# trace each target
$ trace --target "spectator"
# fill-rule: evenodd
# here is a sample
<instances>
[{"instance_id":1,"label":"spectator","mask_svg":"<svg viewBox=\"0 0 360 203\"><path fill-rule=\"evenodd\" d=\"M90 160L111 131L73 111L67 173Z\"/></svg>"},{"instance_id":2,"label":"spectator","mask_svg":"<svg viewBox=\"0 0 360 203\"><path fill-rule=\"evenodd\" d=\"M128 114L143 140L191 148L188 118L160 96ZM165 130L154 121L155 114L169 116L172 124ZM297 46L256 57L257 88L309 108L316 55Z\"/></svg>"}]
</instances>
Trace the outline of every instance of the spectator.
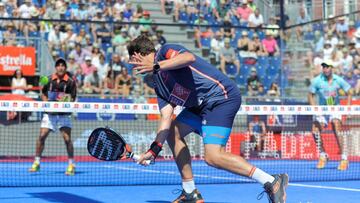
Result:
<instances>
[{"instance_id":1,"label":"spectator","mask_svg":"<svg viewBox=\"0 0 360 203\"><path fill-rule=\"evenodd\" d=\"M270 17L270 19L269 24L265 27L270 28L265 31L269 31L271 34L275 39L276 40L280 39L279 38L279 28L280 28L279 26L276 22L276 21L275 17Z\"/></svg>"},{"instance_id":2,"label":"spectator","mask_svg":"<svg viewBox=\"0 0 360 203\"><path fill-rule=\"evenodd\" d=\"M259 9L258 8L253 12L255 13L251 13L249 17L249 26L252 27L261 28L263 26L264 22L262 14L261 14Z\"/></svg>"},{"instance_id":3,"label":"spectator","mask_svg":"<svg viewBox=\"0 0 360 203\"><path fill-rule=\"evenodd\" d=\"M5 8L5 4L2 2L0 2L0 17L3 18L8 18L9 16L9 15ZM2 29L5 28L6 24L5 22L7 21L2 21L1 19L0 24L0 30L4 30Z\"/></svg>"},{"instance_id":4,"label":"spectator","mask_svg":"<svg viewBox=\"0 0 360 203\"><path fill-rule=\"evenodd\" d=\"M329 60L331 57L331 55L334 50L331 44L331 41L327 40L326 42L325 40L323 51L324 60Z\"/></svg>"},{"instance_id":5,"label":"spectator","mask_svg":"<svg viewBox=\"0 0 360 203\"><path fill-rule=\"evenodd\" d=\"M76 49L72 50L70 54L73 55L77 64L83 64L85 62L85 58L86 56L90 56L91 54L88 50L84 49L81 44L77 43L76 45L75 43L75 48Z\"/></svg>"},{"instance_id":6,"label":"spectator","mask_svg":"<svg viewBox=\"0 0 360 203\"><path fill-rule=\"evenodd\" d=\"M247 92L249 96L258 96L263 94L264 93L263 86L257 74L256 68L252 66L251 71L249 78L247 80Z\"/></svg>"},{"instance_id":7,"label":"spectator","mask_svg":"<svg viewBox=\"0 0 360 203\"><path fill-rule=\"evenodd\" d=\"M102 25L96 30L95 40L96 38L95 42L98 42L103 46L107 44L111 44L111 38L112 34L110 30L107 27L105 23L100 24ZM103 50L106 52L109 50Z\"/></svg>"},{"instance_id":8,"label":"spectator","mask_svg":"<svg viewBox=\"0 0 360 203\"><path fill-rule=\"evenodd\" d=\"M116 93L115 88L115 80L114 71L111 69L110 68L107 72L105 77L102 82L101 97L104 98L105 98L105 94L114 94Z\"/></svg>"},{"instance_id":9,"label":"spectator","mask_svg":"<svg viewBox=\"0 0 360 203\"><path fill-rule=\"evenodd\" d=\"M229 38L234 39L235 37L235 29L232 24L230 20L230 17L228 16L227 15L224 19L223 26L220 30L222 34L225 38Z\"/></svg>"},{"instance_id":10,"label":"spectator","mask_svg":"<svg viewBox=\"0 0 360 203\"><path fill-rule=\"evenodd\" d=\"M141 34L141 29L142 29L140 25L138 24L135 24L131 25L129 29L128 34L131 40L135 39L137 37ZM136 23L138 22L138 19L133 19L133 22Z\"/></svg>"},{"instance_id":11,"label":"spectator","mask_svg":"<svg viewBox=\"0 0 360 203\"><path fill-rule=\"evenodd\" d=\"M120 73L122 68L123 68L120 58L119 54L115 53L112 56L112 60L110 64L111 69L114 71L114 74L116 78Z\"/></svg>"},{"instance_id":12,"label":"spectator","mask_svg":"<svg viewBox=\"0 0 360 203\"><path fill-rule=\"evenodd\" d=\"M215 56L216 62L220 62L220 52L221 50L224 46L224 41L222 40L222 36L221 31L220 33L219 31L215 33L215 37L213 39L212 37L211 44L211 53Z\"/></svg>"},{"instance_id":13,"label":"spectator","mask_svg":"<svg viewBox=\"0 0 360 203\"><path fill-rule=\"evenodd\" d=\"M353 38L356 31L356 29L354 21L349 21L349 29L347 33L347 37L348 39L352 39Z\"/></svg>"},{"instance_id":14,"label":"spectator","mask_svg":"<svg viewBox=\"0 0 360 203\"><path fill-rule=\"evenodd\" d=\"M264 49L265 53L269 56L274 56L278 54L279 52L279 48L276 41L273 37L271 33L271 31L267 30L265 39L262 40L262 42Z\"/></svg>"},{"instance_id":15,"label":"spectator","mask_svg":"<svg viewBox=\"0 0 360 203\"><path fill-rule=\"evenodd\" d=\"M92 23L91 26L92 36L94 37L94 41L98 42L98 35L96 34L100 34L100 37L104 37L102 33L100 32L103 30L107 33L108 30L104 29L103 27L105 23ZM95 21L106 21L106 20L103 14L103 10L101 9L97 9L96 11L96 15L92 17L92 20ZM99 33L96 32L100 31L99 32Z\"/></svg>"},{"instance_id":16,"label":"spectator","mask_svg":"<svg viewBox=\"0 0 360 203\"><path fill-rule=\"evenodd\" d=\"M247 57L251 47L250 48L251 44L251 41L248 37L248 32L246 31L242 31L242 37L238 39L237 46L237 50L239 51L239 55L242 57Z\"/></svg>"},{"instance_id":17,"label":"spectator","mask_svg":"<svg viewBox=\"0 0 360 203\"><path fill-rule=\"evenodd\" d=\"M76 40L76 33L73 32L73 28L71 24L68 24L66 27L66 32L60 35L60 38L61 44L65 45L69 45L69 43L75 44Z\"/></svg>"},{"instance_id":18,"label":"spectator","mask_svg":"<svg viewBox=\"0 0 360 203\"><path fill-rule=\"evenodd\" d=\"M54 24L54 25L50 30L48 37L48 42L49 48L50 50L55 49L60 49L61 45L61 38L60 25L58 24Z\"/></svg>"},{"instance_id":19,"label":"spectator","mask_svg":"<svg viewBox=\"0 0 360 203\"><path fill-rule=\"evenodd\" d=\"M127 49L126 48L127 43L131 40L130 39L128 36L127 28L123 27L120 33L117 31L115 32L115 36L112 40L112 44L115 48L115 52L119 52L121 50Z\"/></svg>"},{"instance_id":20,"label":"spectator","mask_svg":"<svg viewBox=\"0 0 360 203\"><path fill-rule=\"evenodd\" d=\"M276 82L272 82L274 83L271 83L269 90L267 91L267 95L271 97L279 97L280 95L280 90L277 83Z\"/></svg>"},{"instance_id":21,"label":"spectator","mask_svg":"<svg viewBox=\"0 0 360 203\"><path fill-rule=\"evenodd\" d=\"M250 44L250 47L249 51L250 51L252 56L262 56L266 53L264 53L264 49L262 43L259 38L259 37L255 32L253 35L253 39Z\"/></svg>"},{"instance_id":22,"label":"spectator","mask_svg":"<svg viewBox=\"0 0 360 203\"><path fill-rule=\"evenodd\" d=\"M263 149L264 141L265 143L266 129L265 122L261 120L259 115L254 115L253 114L252 119L248 124L248 128L250 136L251 142L256 144L255 147L257 152L260 152L265 149Z\"/></svg>"},{"instance_id":23,"label":"spectator","mask_svg":"<svg viewBox=\"0 0 360 203\"><path fill-rule=\"evenodd\" d=\"M103 55L104 55L104 51L100 49L99 45L97 43L93 43L92 49L91 52L91 62L94 66L98 68L98 66L100 62L100 56Z\"/></svg>"},{"instance_id":24,"label":"spectator","mask_svg":"<svg viewBox=\"0 0 360 203\"><path fill-rule=\"evenodd\" d=\"M245 23L249 22L248 21L248 19L251 13L253 13L253 11L249 6L248 8L247 0L242 0L242 4L241 6L237 8L237 12L236 14L238 19L240 19L240 22Z\"/></svg>"},{"instance_id":25,"label":"spectator","mask_svg":"<svg viewBox=\"0 0 360 203\"><path fill-rule=\"evenodd\" d=\"M12 92L12 94L16 94L25 95L25 90L29 89L28 88L26 79L24 78L21 70L19 69L17 69L14 74L12 80L11 86Z\"/></svg>"},{"instance_id":26,"label":"spectator","mask_svg":"<svg viewBox=\"0 0 360 203\"><path fill-rule=\"evenodd\" d=\"M143 25L141 26L145 28L148 30L149 30L151 29L151 25L149 25L153 22L151 18L150 17L150 13L149 11L145 11L144 10L143 15L139 20L138 22Z\"/></svg>"},{"instance_id":27,"label":"spectator","mask_svg":"<svg viewBox=\"0 0 360 203\"><path fill-rule=\"evenodd\" d=\"M80 66L78 66L78 68L77 66L73 75L73 78L77 85L77 88L78 92L82 92L82 89L84 81L84 74L83 76L82 70Z\"/></svg>"},{"instance_id":28,"label":"spectator","mask_svg":"<svg viewBox=\"0 0 360 203\"><path fill-rule=\"evenodd\" d=\"M322 51L322 50L324 46L324 38L323 36L319 30L316 30L314 34L314 49L313 47L314 52L318 52Z\"/></svg>"},{"instance_id":29,"label":"spectator","mask_svg":"<svg viewBox=\"0 0 360 203\"><path fill-rule=\"evenodd\" d=\"M299 24L305 23L310 21L311 20L310 18L306 13L304 8L300 8L299 12L299 16L297 18L296 23ZM303 29L307 27L305 26L298 26L296 30L296 35L298 40L301 41L302 41L303 37Z\"/></svg>"},{"instance_id":30,"label":"spectator","mask_svg":"<svg viewBox=\"0 0 360 203\"><path fill-rule=\"evenodd\" d=\"M230 76L233 77L239 74L240 66L240 64L236 57L234 48L230 46L230 40L229 38L225 38L224 42L224 46L220 51L220 69L224 74L228 75L226 69L226 65L230 64L234 64L236 67L236 73L233 75Z\"/></svg>"},{"instance_id":31,"label":"spectator","mask_svg":"<svg viewBox=\"0 0 360 203\"><path fill-rule=\"evenodd\" d=\"M105 60L105 58L103 54L100 54L99 56L99 60L98 64L94 64L97 68L98 69L98 73L101 79L103 80L106 76L106 75L110 69L109 65Z\"/></svg>"},{"instance_id":32,"label":"spectator","mask_svg":"<svg viewBox=\"0 0 360 203\"><path fill-rule=\"evenodd\" d=\"M159 44L163 45L166 44L167 41L166 40L164 36L163 35L163 30L156 30L156 34Z\"/></svg>"},{"instance_id":33,"label":"spectator","mask_svg":"<svg viewBox=\"0 0 360 203\"><path fill-rule=\"evenodd\" d=\"M202 48L201 42L201 38L204 32L205 33L207 30L207 28L203 26L206 25L208 25L208 22L204 19L204 15L203 14L199 14L199 18L198 19L194 21L194 25L196 25L198 26L194 28L194 32L196 44L197 47Z\"/></svg>"},{"instance_id":34,"label":"spectator","mask_svg":"<svg viewBox=\"0 0 360 203\"><path fill-rule=\"evenodd\" d=\"M72 75L76 73L76 71L78 68L79 66L80 68L79 64L76 63L74 55L70 54L69 54L68 58L67 67L67 71L69 71Z\"/></svg>"},{"instance_id":35,"label":"spectator","mask_svg":"<svg viewBox=\"0 0 360 203\"><path fill-rule=\"evenodd\" d=\"M60 9L59 11L56 7L55 1L47 1L46 4L46 9L45 13L44 18L49 19L60 19Z\"/></svg>"},{"instance_id":36,"label":"spectator","mask_svg":"<svg viewBox=\"0 0 360 203\"><path fill-rule=\"evenodd\" d=\"M117 0L115 4L113 6L113 12L114 16L118 15L122 12L124 12L124 11L127 7L126 8L126 4L124 0Z\"/></svg>"},{"instance_id":37,"label":"spectator","mask_svg":"<svg viewBox=\"0 0 360 203\"><path fill-rule=\"evenodd\" d=\"M17 45L16 38L16 31L13 23L12 22L8 22L6 28L7 28L3 33L3 37L4 45L11 46L15 46Z\"/></svg>"},{"instance_id":38,"label":"spectator","mask_svg":"<svg viewBox=\"0 0 360 203\"><path fill-rule=\"evenodd\" d=\"M340 51L342 51L342 58L340 59L340 63L341 71L342 75L344 75L348 72L352 72L353 70L353 57L349 54L349 50L346 48L344 48Z\"/></svg>"},{"instance_id":39,"label":"spectator","mask_svg":"<svg viewBox=\"0 0 360 203\"><path fill-rule=\"evenodd\" d=\"M115 81L115 92L116 90L117 94L121 94L123 98L125 98L129 97L130 93L130 89L132 84L132 80L130 75L129 75L127 70L126 68L122 68L120 74L116 76Z\"/></svg>"},{"instance_id":40,"label":"spectator","mask_svg":"<svg viewBox=\"0 0 360 203\"><path fill-rule=\"evenodd\" d=\"M85 28L81 28L78 35L77 35L75 39L75 43L78 43L82 45L83 46L87 45L86 44L86 33Z\"/></svg>"},{"instance_id":41,"label":"spectator","mask_svg":"<svg viewBox=\"0 0 360 203\"><path fill-rule=\"evenodd\" d=\"M97 72L97 68L93 65L92 65L91 61L91 57L90 56L86 56L85 59L85 63L81 64L82 73L85 77L92 74L95 70L95 68Z\"/></svg>"},{"instance_id":42,"label":"spectator","mask_svg":"<svg viewBox=\"0 0 360 203\"><path fill-rule=\"evenodd\" d=\"M336 31L337 35L341 37L342 38L346 37L346 35L349 30L349 26L347 22L345 21L345 17L343 16L339 18L337 23L336 24Z\"/></svg>"},{"instance_id":43,"label":"spectator","mask_svg":"<svg viewBox=\"0 0 360 203\"><path fill-rule=\"evenodd\" d=\"M93 70L91 73L87 75L85 73L84 84L82 88L84 93L91 93L89 94L96 93L101 93L101 83L102 81L98 73L98 71L96 67L95 66Z\"/></svg>"},{"instance_id":44,"label":"spectator","mask_svg":"<svg viewBox=\"0 0 360 203\"><path fill-rule=\"evenodd\" d=\"M248 7L251 8L252 11L255 12L257 8L255 2L254 4L253 0L247 0L248 4Z\"/></svg>"}]
</instances>

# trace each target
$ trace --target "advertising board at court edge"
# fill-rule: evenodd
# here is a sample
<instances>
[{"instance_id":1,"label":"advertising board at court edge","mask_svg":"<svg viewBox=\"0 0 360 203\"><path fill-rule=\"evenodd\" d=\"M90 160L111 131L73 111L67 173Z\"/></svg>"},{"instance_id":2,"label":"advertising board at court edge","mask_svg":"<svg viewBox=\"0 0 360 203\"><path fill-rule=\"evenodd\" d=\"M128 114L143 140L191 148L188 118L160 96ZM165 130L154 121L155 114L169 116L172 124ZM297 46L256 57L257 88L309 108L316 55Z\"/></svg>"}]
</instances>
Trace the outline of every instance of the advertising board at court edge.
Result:
<instances>
[{"instance_id":1,"label":"advertising board at court edge","mask_svg":"<svg viewBox=\"0 0 360 203\"><path fill-rule=\"evenodd\" d=\"M35 52L35 48L31 47L22 47L4 46L0 46L0 75L9 75L9 76L13 75L15 70L20 69L21 69L24 75L27 76L32 76L35 74L36 62Z\"/></svg>"}]
</instances>

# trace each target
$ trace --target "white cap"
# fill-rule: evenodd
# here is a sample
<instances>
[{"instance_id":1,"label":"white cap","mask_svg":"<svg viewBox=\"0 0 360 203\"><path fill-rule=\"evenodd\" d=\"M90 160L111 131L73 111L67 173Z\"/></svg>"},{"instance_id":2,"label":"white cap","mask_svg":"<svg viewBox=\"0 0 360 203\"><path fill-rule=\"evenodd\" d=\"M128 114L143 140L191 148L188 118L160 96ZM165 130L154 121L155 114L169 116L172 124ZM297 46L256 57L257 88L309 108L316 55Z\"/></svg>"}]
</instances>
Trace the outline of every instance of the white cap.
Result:
<instances>
[{"instance_id":1,"label":"white cap","mask_svg":"<svg viewBox=\"0 0 360 203\"><path fill-rule=\"evenodd\" d=\"M90 60L91 62L91 57L90 56L86 56L85 58L85 62L86 61Z\"/></svg>"}]
</instances>

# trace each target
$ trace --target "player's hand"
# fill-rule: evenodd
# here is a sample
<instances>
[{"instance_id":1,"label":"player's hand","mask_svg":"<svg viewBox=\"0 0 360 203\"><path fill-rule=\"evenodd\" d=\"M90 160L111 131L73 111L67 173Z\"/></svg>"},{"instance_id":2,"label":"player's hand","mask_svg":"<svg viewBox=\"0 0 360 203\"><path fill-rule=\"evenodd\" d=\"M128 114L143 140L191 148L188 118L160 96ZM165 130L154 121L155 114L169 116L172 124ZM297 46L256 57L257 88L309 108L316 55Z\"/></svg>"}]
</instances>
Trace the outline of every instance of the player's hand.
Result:
<instances>
[{"instance_id":1,"label":"player's hand","mask_svg":"<svg viewBox=\"0 0 360 203\"><path fill-rule=\"evenodd\" d=\"M133 69L137 71L136 74L142 74L150 72L154 71L153 70L153 60L150 59L150 57L145 57L138 53L135 53L135 54L131 56L131 61L128 63L135 65L135 66Z\"/></svg>"},{"instance_id":2,"label":"player's hand","mask_svg":"<svg viewBox=\"0 0 360 203\"><path fill-rule=\"evenodd\" d=\"M143 166L147 166L154 161L154 157L153 156L150 152L146 152L146 153L141 154L139 159L138 159L137 163L143 165ZM147 160L150 160L150 162L147 162Z\"/></svg>"}]
</instances>

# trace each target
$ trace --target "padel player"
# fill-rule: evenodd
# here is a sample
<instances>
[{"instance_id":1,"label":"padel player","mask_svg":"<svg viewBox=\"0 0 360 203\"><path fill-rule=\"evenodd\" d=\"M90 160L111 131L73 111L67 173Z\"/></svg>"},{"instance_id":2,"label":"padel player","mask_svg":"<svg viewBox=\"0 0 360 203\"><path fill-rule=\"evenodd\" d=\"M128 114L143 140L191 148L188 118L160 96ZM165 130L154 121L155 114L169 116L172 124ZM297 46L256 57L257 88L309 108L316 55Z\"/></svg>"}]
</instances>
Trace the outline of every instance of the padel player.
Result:
<instances>
[{"instance_id":1,"label":"padel player","mask_svg":"<svg viewBox=\"0 0 360 203\"><path fill-rule=\"evenodd\" d=\"M288 175L284 174L271 175L252 165L241 157L225 151L225 147L231 132L233 121L241 103L240 91L234 83L217 69L206 61L195 55L181 45L165 44L157 52L152 42L146 36L140 36L129 43L128 50L131 59L131 63L135 65L134 69L138 74L153 73L157 97L161 115L158 131L155 141L151 145L149 151L141 155L139 163L146 165L145 160L155 159L161 150L166 139L172 151L182 179L183 190L179 197L172 202L194 202L199 203L204 201L200 193L195 187L191 165L191 159L189 150L183 138L191 132L196 132L203 137L205 152L205 162L211 166L254 179L263 185L265 190L272 202L285 202L286 197L285 190L288 183ZM176 106L186 107L175 120L171 119Z\"/></svg>"},{"instance_id":2,"label":"padel player","mask_svg":"<svg viewBox=\"0 0 360 203\"><path fill-rule=\"evenodd\" d=\"M43 114L43 117L41 123L40 134L36 142L36 152L35 159L32 166L29 170L31 172L36 172L40 170L40 159L45 145L45 141L47 137L51 131L55 132L59 130L64 140L66 147L69 160L69 164L65 172L66 175L75 175L74 154L73 144L71 138L71 113L48 112ZM76 98L76 84L74 80L70 77L66 71L67 67L66 61L61 58L55 62L55 66L56 72L50 76L47 84L43 86L42 91L42 100L45 101L68 102L73 102Z\"/></svg>"},{"instance_id":3,"label":"padel player","mask_svg":"<svg viewBox=\"0 0 360 203\"><path fill-rule=\"evenodd\" d=\"M323 69L322 73L313 79L309 91L308 98L310 105L315 105L315 95L319 95L319 105L340 105L339 92L341 89L347 93L347 102L349 106L351 104L352 92L351 86L342 78L332 72L333 65L332 61L329 60L322 63L321 65ZM341 115L337 115L333 114L335 115L317 116L315 117L315 121L313 122L312 133L320 153L319 161L316 168L320 169L324 168L326 164L328 159L328 155L324 149L321 133L324 128L329 123L331 123L333 128L332 128L337 140L340 150L341 156L341 160L338 166L338 170L345 170L348 168L349 164L347 157L347 151L345 148L345 143L346 135L342 132Z\"/></svg>"}]
</instances>

